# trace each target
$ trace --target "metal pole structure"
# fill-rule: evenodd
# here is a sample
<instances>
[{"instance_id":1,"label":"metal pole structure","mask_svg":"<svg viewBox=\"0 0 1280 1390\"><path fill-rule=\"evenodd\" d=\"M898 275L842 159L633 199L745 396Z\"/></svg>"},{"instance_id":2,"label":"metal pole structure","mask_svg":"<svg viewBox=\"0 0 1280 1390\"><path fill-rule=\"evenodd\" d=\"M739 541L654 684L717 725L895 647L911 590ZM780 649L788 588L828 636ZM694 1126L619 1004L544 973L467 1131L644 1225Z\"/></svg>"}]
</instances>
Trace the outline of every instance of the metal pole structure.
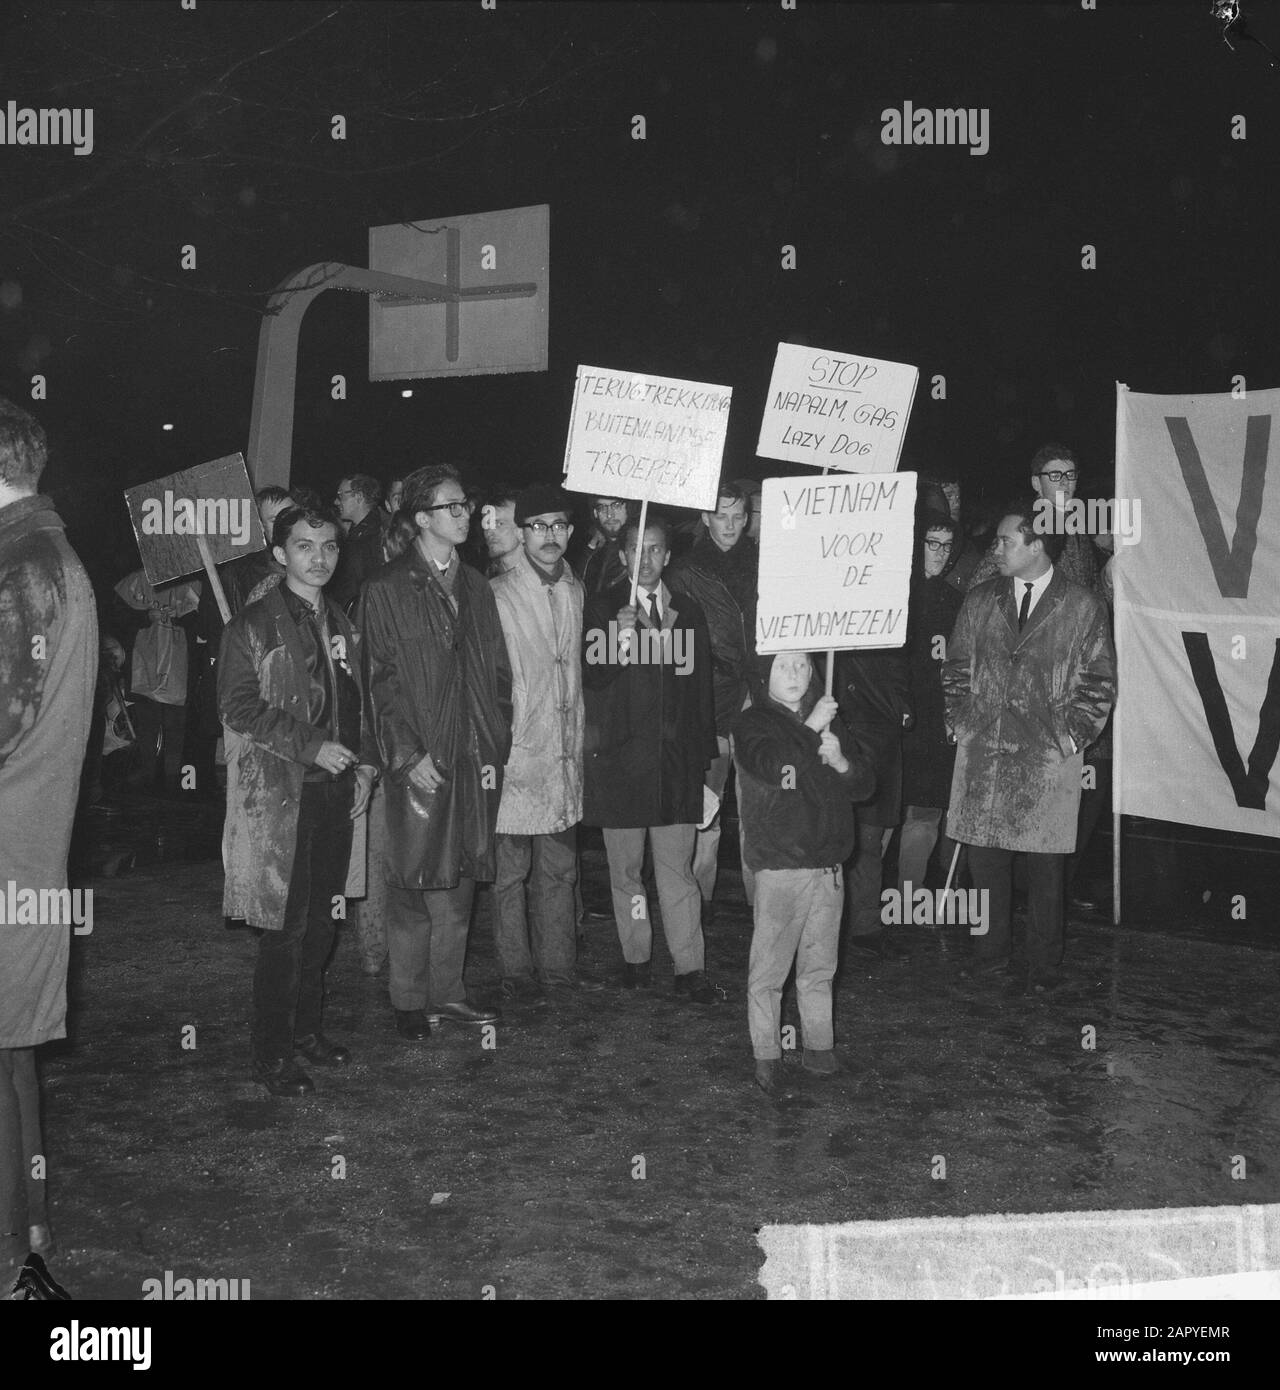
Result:
<instances>
[{"instance_id":1,"label":"metal pole structure","mask_svg":"<svg viewBox=\"0 0 1280 1390\"><path fill-rule=\"evenodd\" d=\"M254 397L247 456L250 477L255 489L270 484L289 486L295 399L298 338L302 319L314 299L326 290L339 289L374 295L386 306L443 303L447 306L446 343L450 360L456 360L459 304L468 300L526 298L537 295L537 285L531 282L460 289L457 284L441 284L334 262L321 262L296 271L277 287L269 302L260 330ZM455 257L450 254L451 279Z\"/></svg>"}]
</instances>

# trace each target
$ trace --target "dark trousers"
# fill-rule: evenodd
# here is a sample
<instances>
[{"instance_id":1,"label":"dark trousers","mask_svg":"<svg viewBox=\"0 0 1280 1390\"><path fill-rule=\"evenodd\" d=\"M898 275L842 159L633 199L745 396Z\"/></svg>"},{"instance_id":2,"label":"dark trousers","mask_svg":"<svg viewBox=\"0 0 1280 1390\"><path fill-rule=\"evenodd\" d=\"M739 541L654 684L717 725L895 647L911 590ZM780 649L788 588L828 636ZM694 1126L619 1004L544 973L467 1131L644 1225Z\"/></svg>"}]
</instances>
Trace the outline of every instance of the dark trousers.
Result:
<instances>
[{"instance_id":1,"label":"dark trousers","mask_svg":"<svg viewBox=\"0 0 1280 1390\"><path fill-rule=\"evenodd\" d=\"M855 808L857 828L857 847L847 864L845 873L846 895L844 914L846 934L851 937L871 936L882 930L881 903L885 826L869 819L861 809Z\"/></svg>"},{"instance_id":2,"label":"dark trousers","mask_svg":"<svg viewBox=\"0 0 1280 1390\"><path fill-rule=\"evenodd\" d=\"M577 914L574 903L574 889L577 879L576 827L554 834L518 835L499 833L496 837L497 874L493 894L495 940L502 979L529 978L535 971L542 981L570 978L576 962Z\"/></svg>"},{"instance_id":3,"label":"dark trousers","mask_svg":"<svg viewBox=\"0 0 1280 1390\"><path fill-rule=\"evenodd\" d=\"M132 713L137 733L134 769L129 781L148 791L153 790L158 766L163 760L162 779L166 790L177 790L180 784L186 724L186 706L161 703L142 696L135 696Z\"/></svg>"},{"instance_id":4,"label":"dark trousers","mask_svg":"<svg viewBox=\"0 0 1280 1390\"><path fill-rule=\"evenodd\" d=\"M1109 757L1100 759L1096 758L1086 765L1095 768L1095 785L1082 791L1078 816L1077 847L1075 853L1070 856L1066 876L1066 888L1069 896L1073 894L1076 876L1095 829L1104 811L1110 812L1112 799L1112 761Z\"/></svg>"},{"instance_id":5,"label":"dark trousers","mask_svg":"<svg viewBox=\"0 0 1280 1390\"><path fill-rule=\"evenodd\" d=\"M336 781L304 782L299 807L297 841L282 930L262 930L254 981L253 1052L258 1061L270 1061L292 1055L294 1040L321 1032L323 971L332 950L336 929L332 901L344 888L352 834L350 811L354 791L350 777Z\"/></svg>"},{"instance_id":6,"label":"dark trousers","mask_svg":"<svg viewBox=\"0 0 1280 1390\"><path fill-rule=\"evenodd\" d=\"M32 1177L32 1157L45 1152L41 1134L37 1075L33 1048L0 1048L0 1241L6 1235L19 1235L25 1247L30 1226L47 1224L44 1179ZM0 1295L7 1295L7 1288Z\"/></svg>"},{"instance_id":7,"label":"dark trousers","mask_svg":"<svg viewBox=\"0 0 1280 1390\"><path fill-rule=\"evenodd\" d=\"M1064 946L1064 871L1067 855L1028 852L1025 856L1028 879L1029 905L1026 944L1027 967L1030 971L1051 970L1061 963ZM974 888L988 892L989 929L985 935L974 937L976 959L983 964L996 964L1009 960L1011 953L1011 911L1013 851L968 845L968 862Z\"/></svg>"},{"instance_id":8,"label":"dark trousers","mask_svg":"<svg viewBox=\"0 0 1280 1390\"><path fill-rule=\"evenodd\" d=\"M390 994L393 1007L402 1010L419 1010L466 1001L463 971L476 880L462 877L454 888L431 890L408 889L387 885L387 942L390 967Z\"/></svg>"}]
</instances>

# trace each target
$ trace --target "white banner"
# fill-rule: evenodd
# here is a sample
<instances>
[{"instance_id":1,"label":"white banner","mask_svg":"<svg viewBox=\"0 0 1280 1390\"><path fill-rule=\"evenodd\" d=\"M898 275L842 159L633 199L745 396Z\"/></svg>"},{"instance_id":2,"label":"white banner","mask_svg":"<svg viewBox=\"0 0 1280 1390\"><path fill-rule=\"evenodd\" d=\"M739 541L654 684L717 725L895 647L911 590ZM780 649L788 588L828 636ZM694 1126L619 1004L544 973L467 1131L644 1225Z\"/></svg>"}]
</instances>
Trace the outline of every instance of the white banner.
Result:
<instances>
[{"instance_id":1,"label":"white banner","mask_svg":"<svg viewBox=\"0 0 1280 1390\"><path fill-rule=\"evenodd\" d=\"M1249 834L1280 835L1280 538L1280 467L1269 467L1280 452L1280 390L1252 391L1239 400L1230 395L1163 396L1134 393L1117 385L1117 498L1141 501L1142 530L1138 543L1117 548L1112 568L1115 584L1119 691L1115 720L1118 812Z\"/></svg>"},{"instance_id":2,"label":"white banner","mask_svg":"<svg viewBox=\"0 0 1280 1390\"><path fill-rule=\"evenodd\" d=\"M732 392L729 387L585 366L578 366L564 467L566 487L573 491L711 511L715 511Z\"/></svg>"},{"instance_id":3,"label":"white banner","mask_svg":"<svg viewBox=\"0 0 1280 1390\"><path fill-rule=\"evenodd\" d=\"M778 346L757 446L758 456L856 472L893 472L897 467L918 380L918 369L910 365L785 343Z\"/></svg>"},{"instance_id":4,"label":"white banner","mask_svg":"<svg viewBox=\"0 0 1280 1390\"><path fill-rule=\"evenodd\" d=\"M760 654L902 646L906 637L917 474L897 473L889 476L768 478L763 481L757 620L757 650Z\"/></svg>"}]
</instances>

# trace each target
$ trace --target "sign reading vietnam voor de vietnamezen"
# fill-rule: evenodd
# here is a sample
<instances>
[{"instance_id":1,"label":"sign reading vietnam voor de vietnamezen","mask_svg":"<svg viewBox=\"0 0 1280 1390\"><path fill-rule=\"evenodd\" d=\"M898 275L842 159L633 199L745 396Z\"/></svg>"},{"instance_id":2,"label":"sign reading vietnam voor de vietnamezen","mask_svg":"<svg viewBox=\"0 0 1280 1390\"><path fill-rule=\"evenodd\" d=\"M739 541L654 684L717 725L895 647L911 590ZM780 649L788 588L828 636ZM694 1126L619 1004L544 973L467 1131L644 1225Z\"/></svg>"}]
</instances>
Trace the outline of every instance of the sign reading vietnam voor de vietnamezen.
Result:
<instances>
[{"instance_id":1,"label":"sign reading vietnam voor de vietnamezen","mask_svg":"<svg viewBox=\"0 0 1280 1390\"><path fill-rule=\"evenodd\" d=\"M915 366L781 342L778 347L757 446L758 456L805 464L858 472L891 472L897 468L919 375Z\"/></svg>"},{"instance_id":2,"label":"sign reading vietnam voor de vietnamezen","mask_svg":"<svg viewBox=\"0 0 1280 1390\"><path fill-rule=\"evenodd\" d=\"M913 552L917 474L895 473L888 476L771 478L763 482L757 620L757 650L761 653L901 647L906 640L908 600Z\"/></svg>"},{"instance_id":3,"label":"sign reading vietnam voor de vietnamezen","mask_svg":"<svg viewBox=\"0 0 1280 1390\"><path fill-rule=\"evenodd\" d=\"M696 509L715 510L732 393L730 387L586 366L578 366L564 467L566 487L573 491Z\"/></svg>"}]
</instances>

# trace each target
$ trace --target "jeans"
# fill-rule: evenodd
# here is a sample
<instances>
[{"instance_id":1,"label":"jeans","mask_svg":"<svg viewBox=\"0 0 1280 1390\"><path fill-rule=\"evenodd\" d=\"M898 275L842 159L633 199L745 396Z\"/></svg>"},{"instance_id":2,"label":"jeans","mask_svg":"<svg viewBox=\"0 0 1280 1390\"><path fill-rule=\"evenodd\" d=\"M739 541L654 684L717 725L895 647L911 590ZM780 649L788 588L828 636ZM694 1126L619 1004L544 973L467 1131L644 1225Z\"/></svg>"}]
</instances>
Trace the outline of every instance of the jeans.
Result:
<instances>
[{"instance_id":1,"label":"jeans","mask_svg":"<svg viewBox=\"0 0 1280 1390\"><path fill-rule=\"evenodd\" d=\"M1061 854L1029 853L1025 856L1028 876L1029 908L1026 943L1027 964L1030 971L1051 970L1061 964L1064 948L1064 870L1067 856ZM975 959L982 964L998 965L1011 957L1011 908L1013 851L969 845L968 862L974 889L989 891L989 930L984 936L975 937Z\"/></svg>"},{"instance_id":2,"label":"jeans","mask_svg":"<svg viewBox=\"0 0 1280 1390\"><path fill-rule=\"evenodd\" d=\"M602 830L608 859L615 916L624 960L633 965L647 962L651 957L652 933L649 906L641 878L646 834L650 838L655 878L666 940L678 976L704 969L704 945L700 916L700 897L691 866L697 827L689 824Z\"/></svg>"},{"instance_id":3,"label":"jeans","mask_svg":"<svg viewBox=\"0 0 1280 1390\"><path fill-rule=\"evenodd\" d=\"M0 1048L0 1239L6 1234L18 1234L25 1249L29 1226L47 1224L46 1181L32 1177L32 1158L45 1152L41 1131L38 1082L33 1048ZM7 1287L0 1296L8 1295Z\"/></svg>"},{"instance_id":4,"label":"jeans","mask_svg":"<svg viewBox=\"0 0 1280 1390\"><path fill-rule=\"evenodd\" d=\"M502 979L528 978L535 970L542 981L571 979L576 961L577 916L574 891L578 874L575 827L555 834L519 835L500 833L496 836L496 877L493 896L495 942Z\"/></svg>"},{"instance_id":5,"label":"jeans","mask_svg":"<svg viewBox=\"0 0 1280 1390\"><path fill-rule=\"evenodd\" d=\"M748 1017L753 1053L757 1061L781 1057L780 1021L782 989L794 963L803 1045L808 1050L827 1051L833 1047L832 988L844 895L842 869L838 866L827 869L761 870L757 872L753 933L749 957Z\"/></svg>"},{"instance_id":6,"label":"jeans","mask_svg":"<svg viewBox=\"0 0 1280 1390\"><path fill-rule=\"evenodd\" d=\"M257 1061L268 1062L292 1056L294 1040L321 1032L323 972L333 946L336 930L332 900L343 893L353 831L350 816L353 788L349 777L337 781L304 782L299 807L296 846L282 929L261 931L254 983L253 1052Z\"/></svg>"},{"instance_id":7,"label":"jeans","mask_svg":"<svg viewBox=\"0 0 1280 1390\"><path fill-rule=\"evenodd\" d=\"M475 879L463 878L451 889L417 890L387 885L387 940L390 962L390 996L393 1007L400 1010L419 1010L467 1001L463 975L475 884Z\"/></svg>"}]
</instances>

